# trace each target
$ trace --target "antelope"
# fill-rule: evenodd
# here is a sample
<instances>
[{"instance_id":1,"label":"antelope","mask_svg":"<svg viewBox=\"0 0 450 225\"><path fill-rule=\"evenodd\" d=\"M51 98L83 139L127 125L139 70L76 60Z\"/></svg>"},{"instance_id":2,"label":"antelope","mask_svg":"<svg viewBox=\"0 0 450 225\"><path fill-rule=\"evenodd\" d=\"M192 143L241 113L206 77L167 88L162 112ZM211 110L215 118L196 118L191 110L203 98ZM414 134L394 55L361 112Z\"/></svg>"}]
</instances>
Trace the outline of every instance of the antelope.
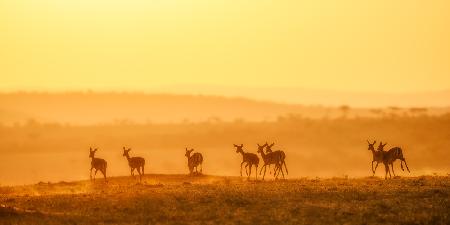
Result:
<instances>
[{"instance_id":1,"label":"antelope","mask_svg":"<svg viewBox=\"0 0 450 225\"><path fill-rule=\"evenodd\" d=\"M248 177L246 178L249 179L250 179L252 166L255 165L256 172L254 173L256 174L255 179L257 179L257 172L259 161L259 159L257 155L253 153L247 153L243 151L243 144L239 145L234 144L234 146L236 149L236 153L241 153L243 158L243 159L240 166L240 174L242 177L242 166L245 162L247 164L245 167L246 172ZM247 166L249 166L249 173L247 173Z\"/></svg>"},{"instance_id":2,"label":"antelope","mask_svg":"<svg viewBox=\"0 0 450 225\"><path fill-rule=\"evenodd\" d=\"M97 173L98 170L100 170L104 176L105 181L107 181L106 177L106 173L107 163L104 159L99 158L95 158L95 154L98 149L96 147L93 151L91 146L90 148L90 152L89 156L91 159L91 160L90 179L95 181L95 177ZM95 173L93 179L92 176L92 170L95 169Z\"/></svg>"},{"instance_id":3,"label":"antelope","mask_svg":"<svg viewBox=\"0 0 450 225\"><path fill-rule=\"evenodd\" d=\"M136 169L139 174L139 180L141 183L142 176L144 173L145 159L141 157L130 157L129 154L130 150L131 152L131 148L125 149L127 148L123 147L123 156L126 157L127 160L131 170L131 176L135 177L134 176L134 170Z\"/></svg>"},{"instance_id":4,"label":"antelope","mask_svg":"<svg viewBox=\"0 0 450 225\"><path fill-rule=\"evenodd\" d=\"M203 158L202 154L197 152L192 155L192 156L190 155L193 150L194 152L194 149L188 150L186 147L186 151L185 156L187 157L188 161L188 166L190 173L191 176L193 173L194 167L196 171L196 174L198 174L198 168L199 164L201 166L200 171L201 174L202 172L202 166Z\"/></svg>"},{"instance_id":5,"label":"antelope","mask_svg":"<svg viewBox=\"0 0 450 225\"><path fill-rule=\"evenodd\" d=\"M272 149L271 149L274 145L274 143L273 143L269 145L266 141L266 153L272 153L278 155L278 157L280 160L280 167L275 167L274 172L275 173L274 176L277 172L277 170L282 170L281 171L283 175L283 179L284 178L284 174L282 168L283 164L284 165L286 172L286 174L288 174L288 170L286 165L285 160L286 157L284 151L280 150L272 151ZM270 170L270 166L269 164L269 168ZM278 172L279 175L279 171ZM277 174L276 176L278 176Z\"/></svg>"},{"instance_id":6,"label":"antelope","mask_svg":"<svg viewBox=\"0 0 450 225\"><path fill-rule=\"evenodd\" d=\"M281 167L279 155L272 153L274 152L266 154L264 151L264 149L267 145L267 143L263 145L262 146L258 144L257 143L258 148L257 152L260 153L264 163L260 170L260 174L261 174L264 167L264 172L263 179L263 181L266 173L266 166L270 165L271 164L275 164L276 167ZM284 179L284 175L283 173L283 177Z\"/></svg>"},{"instance_id":7,"label":"antelope","mask_svg":"<svg viewBox=\"0 0 450 225\"><path fill-rule=\"evenodd\" d=\"M393 175L396 176L394 171L393 164L398 158L401 162L401 168L404 172L403 163L404 162L408 172L410 172L405 159L403 155L402 149L399 147L394 147L387 151L384 151L384 147L385 147L387 143L384 144L383 145L381 141L379 147L378 145L378 150L384 152L383 155L383 164L384 162L386 168L386 172L385 179L387 178L387 174L389 171L389 175L391 178L391 175L389 169L389 165L391 165Z\"/></svg>"},{"instance_id":8,"label":"antelope","mask_svg":"<svg viewBox=\"0 0 450 225\"><path fill-rule=\"evenodd\" d=\"M383 159L384 151L375 150L374 146L376 143L376 141L375 141L372 143L370 143L367 139L368 146L368 150L372 151L373 157L372 163L371 163L373 175L374 176L379 163L383 163ZM376 162L376 165L374 170L373 163Z\"/></svg>"}]
</instances>

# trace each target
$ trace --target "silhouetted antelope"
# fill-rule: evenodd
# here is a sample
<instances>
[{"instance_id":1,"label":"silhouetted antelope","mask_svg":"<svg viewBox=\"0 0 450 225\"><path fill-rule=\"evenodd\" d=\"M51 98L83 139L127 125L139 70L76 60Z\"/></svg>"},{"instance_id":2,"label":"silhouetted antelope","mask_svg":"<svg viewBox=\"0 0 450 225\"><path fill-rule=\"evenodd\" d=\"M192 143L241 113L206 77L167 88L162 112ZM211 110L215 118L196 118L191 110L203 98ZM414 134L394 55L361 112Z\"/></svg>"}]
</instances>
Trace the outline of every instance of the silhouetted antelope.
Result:
<instances>
[{"instance_id":1,"label":"silhouetted antelope","mask_svg":"<svg viewBox=\"0 0 450 225\"><path fill-rule=\"evenodd\" d=\"M90 177L91 181L92 179L92 170L95 169L95 173L93 179L95 182L95 177L98 170L99 170L103 173L105 181L106 181L106 174L107 162L103 159L99 158L95 158L95 154L97 150L97 148L93 150L90 147L90 153L89 157L91 158L91 162Z\"/></svg>"},{"instance_id":2,"label":"silhouetted antelope","mask_svg":"<svg viewBox=\"0 0 450 225\"><path fill-rule=\"evenodd\" d=\"M236 147L236 153L241 153L243 157L243 159L240 166L240 174L242 177L242 166L245 162L247 165L245 166L246 170L245 168L248 178L249 179L250 179L252 166L255 165L256 168L254 169L256 170L255 175L256 173L255 179L257 179L257 172L259 161L259 159L257 155L253 153L247 153L243 151L243 144L239 145L234 144L234 147ZM247 166L249 166L249 173L247 173Z\"/></svg>"},{"instance_id":3,"label":"silhouetted antelope","mask_svg":"<svg viewBox=\"0 0 450 225\"><path fill-rule=\"evenodd\" d=\"M288 170L285 161L286 156L284 152L285 151L280 150L272 151L272 149L271 149L274 145L274 143L273 143L269 145L266 141L266 153L272 153L279 156L277 156L280 160L280 167L275 167L274 172L274 176L278 176L279 172L279 171L278 172L278 174L276 174L279 169L282 173L284 179L284 174L282 166L284 165L286 172L286 174L288 174ZM270 166L269 164L269 168L270 170Z\"/></svg>"},{"instance_id":4,"label":"silhouetted antelope","mask_svg":"<svg viewBox=\"0 0 450 225\"><path fill-rule=\"evenodd\" d=\"M201 153L194 153L192 156L190 155L193 150L194 152L194 149L188 150L186 147L186 151L185 156L187 157L188 161L188 166L190 174L191 176L193 173L194 167L198 175L198 168L199 164L201 166L200 171L201 174L202 172L202 167L203 157Z\"/></svg>"},{"instance_id":5,"label":"silhouetted antelope","mask_svg":"<svg viewBox=\"0 0 450 225\"><path fill-rule=\"evenodd\" d=\"M391 165L392 171L393 175L394 173L394 177L396 176L394 171L393 164L398 158L401 162L401 168L404 172L403 163L404 162L408 172L410 172L405 159L403 156L402 149L399 147L394 147L389 150L384 152L383 157L383 164L384 162L386 168L386 172L385 179L387 178L387 174L389 171L389 175L391 178L391 175L389 169L389 165ZM378 150L380 151L384 151L384 147L385 147L387 143L384 144L383 145L381 141L379 147L378 145Z\"/></svg>"},{"instance_id":6,"label":"silhouetted antelope","mask_svg":"<svg viewBox=\"0 0 450 225\"><path fill-rule=\"evenodd\" d=\"M281 161L278 154L270 153L266 154L264 151L264 147L268 146L267 145L267 143L263 145L262 146L258 144L257 143L258 148L257 152L260 153L264 163L260 170L260 175L263 169L264 169L263 181L266 173L266 166L267 166L271 164L275 164L276 167L281 167ZM283 176L284 178L284 173Z\"/></svg>"},{"instance_id":7,"label":"silhouetted antelope","mask_svg":"<svg viewBox=\"0 0 450 225\"><path fill-rule=\"evenodd\" d=\"M373 157L372 163L371 163L373 175L374 176L379 163L383 163L383 159L384 151L375 150L374 146L376 143L376 141L375 141L372 143L370 143L367 139L368 146L368 150L372 151ZM376 162L376 165L374 170L373 163Z\"/></svg>"},{"instance_id":8,"label":"silhouetted antelope","mask_svg":"<svg viewBox=\"0 0 450 225\"><path fill-rule=\"evenodd\" d=\"M135 177L134 176L134 170L136 169L139 174L139 179L141 182L142 175L144 175L144 173L145 159L141 157L130 157L129 154L130 150L131 152L131 148L125 149L127 148L123 147L123 156L126 157L127 160L131 170L131 176Z\"/></svg>"}]
</instances>

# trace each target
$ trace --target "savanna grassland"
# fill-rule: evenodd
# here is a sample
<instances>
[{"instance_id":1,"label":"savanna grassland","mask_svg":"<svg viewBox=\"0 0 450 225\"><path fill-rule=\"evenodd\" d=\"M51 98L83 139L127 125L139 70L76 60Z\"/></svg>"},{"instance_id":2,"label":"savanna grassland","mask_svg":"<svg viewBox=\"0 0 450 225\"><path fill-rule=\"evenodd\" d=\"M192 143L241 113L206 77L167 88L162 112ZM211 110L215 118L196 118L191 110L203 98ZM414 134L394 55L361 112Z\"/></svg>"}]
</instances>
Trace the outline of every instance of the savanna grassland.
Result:
<instances>
[{"instance_id":1,"label":"savanna grassland","mask_svg":"<svg viewBox=\"0 0 450 225\"><path fill-rule=\"evenodd\" d=\"M273 181L247 181L238 177L227 177L207 176L191 177L184 175L147 175L141 184L129 177L111 178L107 184L100 179L93 183L88 181L49 183L41 183L33 185L0 188L0 224L7 224L450 224L450 178L446 176L427 176L391 179L386 181L375 177L353 179L341 178L322 179L318 178L310 179L305 178Z\"/></svg>"},{"instance_id":2,"label":"savanna grassland","mask_svg":"<svg viewBox=\"0 0 450 225\"><path fill-rule=\"evenodd\" d=\"M195 96L145 96L129 94L86 94L33 94L0 95L0 224L449 224L450 160L448 152L450 144L450 116L448 108L402 108L396 107L365 109L346 106L332 107L289 105L230 98ZM242 157L232 144L243 144L245 152L256 153L257 144L274 143L273 150L283 150L286 154L286 163L289 170L285 180L274 180L273 175L268 174L265 181L254 181L254 171L251 182L238 176ZM402 171L397 161L394 166L397 177L384 181L383 165L379 166L373 178L371 167L372 155L365 140L387 142L386 150L395 146L401 147L411 172ZM109 183L104 183L99 174L96 183L88 182L91 163L89 147L99 148L95 156L106 160ZM145 157L145 176L141 184L129 176L129 165L123 154L123 147L131 148L130 156ZM192 148L203 155L203 176L173 175L188 173L185 148Z\"/></svg>"}]
</instances>

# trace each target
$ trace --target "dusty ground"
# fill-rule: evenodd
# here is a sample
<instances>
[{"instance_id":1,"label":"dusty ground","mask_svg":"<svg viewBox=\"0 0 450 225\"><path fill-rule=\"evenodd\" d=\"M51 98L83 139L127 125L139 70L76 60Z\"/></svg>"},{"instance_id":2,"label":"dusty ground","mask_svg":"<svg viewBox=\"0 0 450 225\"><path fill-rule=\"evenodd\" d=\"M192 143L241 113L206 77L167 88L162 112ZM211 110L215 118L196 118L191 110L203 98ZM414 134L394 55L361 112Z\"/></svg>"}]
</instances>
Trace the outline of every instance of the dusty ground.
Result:
<instances>
[{"instance_id":1,"label":"dusty ground","mask_svg":"<svg viewBox=\"0 0 450 225\"><path fill-rule=\"evenodd\" d=\"M88 181L75 182L43 183L26 186L0 187L0 224L450 224L450 177L430 177L398 178L386 181L379 178L370 178L348 179L343 178L325 179L293 179L282 181L249 182L237 177L216 177L212 176L190 177L183 175L147 175L141 185L128 177L111 178L106 185L100 178L95 184Z\"/></svg>"}]
</instances>

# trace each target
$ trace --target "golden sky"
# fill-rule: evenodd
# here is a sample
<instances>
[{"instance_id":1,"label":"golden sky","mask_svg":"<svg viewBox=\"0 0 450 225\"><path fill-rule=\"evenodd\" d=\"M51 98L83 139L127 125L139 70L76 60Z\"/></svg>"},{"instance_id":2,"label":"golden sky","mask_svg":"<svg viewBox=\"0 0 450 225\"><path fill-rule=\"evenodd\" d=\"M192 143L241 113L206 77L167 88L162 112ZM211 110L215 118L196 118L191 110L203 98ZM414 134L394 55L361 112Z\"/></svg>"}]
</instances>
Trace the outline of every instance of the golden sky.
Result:
<instances>
[{"instance_id":1,"label":"golden sky","mask_svg":"<svg viewBox=\"0 0 450 225\"><path fill-rule=\"evenodd\" d=\"M368 1L354 0L318 1L286 0L271 1L263 0L46 0L0 0L0 91L21 90L140 90L145 91L167 86L213 85L253 87L295 87L328 90L400 92L429 91L450 89L450 0L386 0Z\"/></svg>"}]
</instances>

